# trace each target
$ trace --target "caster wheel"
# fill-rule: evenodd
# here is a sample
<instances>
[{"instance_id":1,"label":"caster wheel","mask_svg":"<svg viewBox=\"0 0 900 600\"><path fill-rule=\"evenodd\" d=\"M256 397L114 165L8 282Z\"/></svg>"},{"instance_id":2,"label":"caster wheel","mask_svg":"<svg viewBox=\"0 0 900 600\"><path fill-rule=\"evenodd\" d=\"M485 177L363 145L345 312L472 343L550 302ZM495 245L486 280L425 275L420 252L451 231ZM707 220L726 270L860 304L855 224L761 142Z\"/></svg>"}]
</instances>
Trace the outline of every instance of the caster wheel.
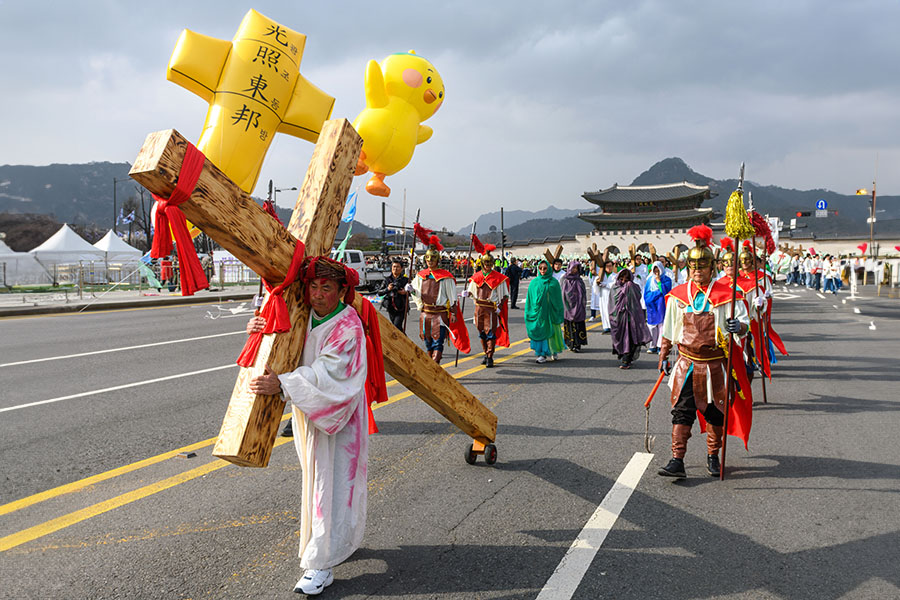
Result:
<instances>
[{"instance_id":1,"label":"caster wheel","mask_svg":"<svg viewBox=\"0 0 900 600\"><path fill-rule=\"evenodd\" d=\"M493 444L489 444L485 446L484 454L485 462L490 465L496 464L497 458L497 447Z\"/></svg>"},{"instance_id":2,"label":"caster wheel","mask_svg":"<svg viewBox=\"0 0 900 600\"><path fill-rule=\"evenodd\" d=\"M476 463L478 454L469 446L465 449L465 460L468 464L473 465Z\"/></svg>"}]
</instances>

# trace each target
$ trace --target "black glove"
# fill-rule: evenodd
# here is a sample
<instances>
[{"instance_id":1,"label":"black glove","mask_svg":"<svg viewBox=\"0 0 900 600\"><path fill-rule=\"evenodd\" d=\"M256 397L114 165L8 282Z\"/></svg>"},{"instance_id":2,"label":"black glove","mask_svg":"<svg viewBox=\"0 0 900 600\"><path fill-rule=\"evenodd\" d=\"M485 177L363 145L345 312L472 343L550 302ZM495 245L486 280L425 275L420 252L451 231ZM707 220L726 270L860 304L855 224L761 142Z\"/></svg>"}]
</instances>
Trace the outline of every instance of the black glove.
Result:
<instances>
[{"instance_id":1,"label":"black glove","mask_svg":"<svg viewBox=\"0 0 900 600\"><path fill-rule=\"evenodd\" d=\"M742 324L738 319L732 318L726 320L726 331L729 333L736 334L740 333Z\"/></svg>"},{"instance_id":2,"label":"black glove","mask_svg":"<svg viewBox=\"0 0 900 600\"><path fill-rule=\"evenodd\" d=\"M665 375L669 375L671 371L671 362L667 359L661 359L659 363L659 371L665 374Z\"/></svg>"}]
</instances>

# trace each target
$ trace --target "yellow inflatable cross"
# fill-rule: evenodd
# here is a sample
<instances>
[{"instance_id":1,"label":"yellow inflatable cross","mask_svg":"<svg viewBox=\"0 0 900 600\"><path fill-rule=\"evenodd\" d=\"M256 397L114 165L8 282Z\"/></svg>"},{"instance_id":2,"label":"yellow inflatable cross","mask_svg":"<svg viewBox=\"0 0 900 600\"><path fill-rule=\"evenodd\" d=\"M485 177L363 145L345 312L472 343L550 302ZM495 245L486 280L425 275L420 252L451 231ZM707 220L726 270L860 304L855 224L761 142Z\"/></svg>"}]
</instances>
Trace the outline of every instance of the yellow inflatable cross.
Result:
<instances>
[{"instance_id":1,"label":"yellow inflatable cross","mask_svg":"<svg viewBox=\"0 0 900 600\"><path fill-rule=\"evenodd\" d=\"M284 27L252 9L244 17L233 40L227 41L184 30L178 41L167 69L167 79L195 93L210 104L197 148L233 181L249 194L255 187L265 155L276 132L283 132L315 143L323 124L331 115L335 100L304 79L299 70L306 39L305 35Z\"/></svg>"}]
</instances>

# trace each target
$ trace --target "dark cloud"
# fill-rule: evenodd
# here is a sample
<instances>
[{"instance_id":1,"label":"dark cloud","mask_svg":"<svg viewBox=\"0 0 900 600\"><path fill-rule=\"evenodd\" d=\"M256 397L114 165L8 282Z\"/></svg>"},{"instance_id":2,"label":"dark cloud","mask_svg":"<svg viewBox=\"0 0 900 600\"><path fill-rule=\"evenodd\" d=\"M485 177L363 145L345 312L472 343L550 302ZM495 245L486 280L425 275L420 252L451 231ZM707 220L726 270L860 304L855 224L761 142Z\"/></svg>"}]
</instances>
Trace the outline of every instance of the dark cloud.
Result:
<instances>
[{"instance_id":1,"label":"dark cloud","mask_svg":"<svg viewBox=\"0 0 900 600\"><path fill-rule=\"evenodd\" d=\"M313 81L337 97L335 115L353 118L362 106L362 80L366 61L411 48L432 60L444 77L448 92L444 106L432 120L434 138L418 148L410 167L390 179L396 191L406 188L412 201L456 207L445 224L453 227L502 203L519 208L581 205L580 192L629 181L660 158L681 156L696 170L717 178L731 177L742 160L757 181L799 188L828 188L847 193L870 180L876 153L882 166L883 190L897 186L891 166L900 156L893 134L898 124L898 40L893 29L900 20L900 4L886 1L824 2L768 0L746 3L690 0L681 2L510 2L370 3L257 2L255 9L309 36L301 69ZM248 5L227 1L134 3L109 0L70 3L41 0L6 0L0 4L0 58L6 83L0 102L10 143L0 148L0 163L85 162L91 160L131 160L146 131L174 126L196 139L205 110L202 102L164 79L165 66L182 28L230 40ZM305 142L278 139L266 160L259 190L270 177L285 186L299 184L311 147ZM363 221L380 222L379 201L360 208Z\"/></svg>"}]
</instances>

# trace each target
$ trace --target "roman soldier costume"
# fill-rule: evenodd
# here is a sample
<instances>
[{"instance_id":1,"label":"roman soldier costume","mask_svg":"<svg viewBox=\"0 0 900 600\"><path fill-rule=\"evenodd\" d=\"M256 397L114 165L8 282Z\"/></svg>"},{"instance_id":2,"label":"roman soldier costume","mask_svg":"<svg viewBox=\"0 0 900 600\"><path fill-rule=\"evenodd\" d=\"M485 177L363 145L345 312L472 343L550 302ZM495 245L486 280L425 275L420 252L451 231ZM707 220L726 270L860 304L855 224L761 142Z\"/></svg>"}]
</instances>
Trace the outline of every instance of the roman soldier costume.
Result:
<instances>
[{"instance_id":1,"label":"roman soldier costume","mask_svg":"<svg viewBox=\"0 0 900 600\"><path fill-rule=\"evenodd\" d=\"M457 308L456 282L454 276L447 270L438 268L442 246L438 237L416 223L414 229L418 238L429 247L424 256L427 267L418 272L411 283L411 293L420 313L419 324L420 338L425 341L426 350L435 362L440 363L448 330L451 324L451 313L455 313Z\"/></svg>"},{"instance_id":2,"label":"roman soldier costume","mask_svg":"<svg viewBox=\"0 0 900 600\"><path fill-rule=\"evenodd\" d=\"M669 380L672 408L672 460L658 472L662 476L685 477L684 458L693 423L699 413L707 435L707 467L710 474L718 477L720 468L718 453L724 436L723 426L727 392L726 364L729 332L743 338L749 329L749 320L742 293L738 290L733 319L729 318L732 296L732 288L723 280L712 280L714 255L709 246L712 236L712 230L703 224L688 231L697 244L688 252L688 263L691 273L687 283L677 286L668 294L660 352L660 370L670 372L668 357L674 345L679 350Z\"/></svg>"},{"instance_id":3,"label":"roman soldier costume","mask_svg":"<svg viewBox=\"0 0 900 600\"><path fill-rule=\"evenodd\" d=\"M489 368L493 367L493 357L496 344L509 347L508 307L509 281L506 276L493 269L495 260L491 253L496 247L490 244L485 245L473 233L472 237L473 247L482 257L476 262L480 269L470 278L467 292L475 301L474 323L479 333L485 357L482 363Z\"/></svg>"}]
</instances>

